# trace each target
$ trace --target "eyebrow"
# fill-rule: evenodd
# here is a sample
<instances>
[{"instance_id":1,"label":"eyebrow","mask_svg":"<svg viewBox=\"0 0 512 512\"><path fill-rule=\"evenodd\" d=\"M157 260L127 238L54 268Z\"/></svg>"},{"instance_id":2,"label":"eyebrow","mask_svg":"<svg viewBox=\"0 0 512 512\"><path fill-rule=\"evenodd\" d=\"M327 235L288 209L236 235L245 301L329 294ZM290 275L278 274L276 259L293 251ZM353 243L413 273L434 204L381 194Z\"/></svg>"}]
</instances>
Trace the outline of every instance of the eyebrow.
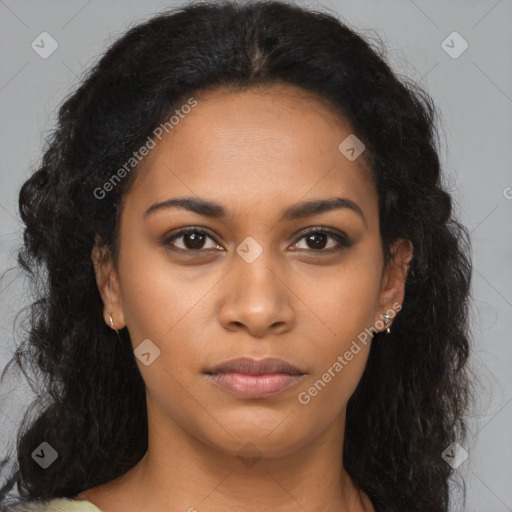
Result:
<instances>
[{"instance_id":1,"label":"eyebrow","mask_svg":"<svg viewBox=\"0 0 512 512\"><path fill-rule=\"evenodd\" d=\"M358 204L347 198L336 197L328 199L304 201L296 204L288 208L283 212L282 219L290 221L331 211L335 209L348 209L353 211L361 217L365 225L367 224L365 215ZM215 218L225 218L232 217L232 213L219 203L195 197L185 197L169 199L152 205L143 213L143 218L146 218L155 212L170 208L181 208L195 213L204 216Z\"/></svg>"}]
</instances>

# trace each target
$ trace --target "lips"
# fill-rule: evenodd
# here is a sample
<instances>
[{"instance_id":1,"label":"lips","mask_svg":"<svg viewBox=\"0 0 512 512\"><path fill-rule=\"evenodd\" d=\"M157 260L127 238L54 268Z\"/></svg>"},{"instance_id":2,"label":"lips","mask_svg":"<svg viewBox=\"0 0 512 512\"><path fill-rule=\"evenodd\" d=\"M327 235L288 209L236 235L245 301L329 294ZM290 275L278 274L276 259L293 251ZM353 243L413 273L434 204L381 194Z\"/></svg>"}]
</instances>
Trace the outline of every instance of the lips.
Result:
<instances>
[{"instance_id":1,"label":"lips","mask_svg":"<svg viewBox=\"0 0 512 512\"><path fill-rule=\"evenodd\" d=\"M238 358L220 364L205 372L209 379L216 385L243 398L262 398L279 393L293 386L303 379L306 374L288 362L278 358L269 358L262 360L256 360L248 358Z\"/></svg>"},{"instance_id":2,"label":"lips","mask_svg":"<svg viewBox=\"0 0 512 512\"><path fill-rule=\"evenodd\" d=\"M205 373L211 374L226 373L240 373L252 375L259 375L281 373L292 375L301 375L305 372L302 372L297 368L284 360L276 358L269 358L261 360L256 360L248 358L238 358L220 364Z\"/></svg>"}]
</instances>

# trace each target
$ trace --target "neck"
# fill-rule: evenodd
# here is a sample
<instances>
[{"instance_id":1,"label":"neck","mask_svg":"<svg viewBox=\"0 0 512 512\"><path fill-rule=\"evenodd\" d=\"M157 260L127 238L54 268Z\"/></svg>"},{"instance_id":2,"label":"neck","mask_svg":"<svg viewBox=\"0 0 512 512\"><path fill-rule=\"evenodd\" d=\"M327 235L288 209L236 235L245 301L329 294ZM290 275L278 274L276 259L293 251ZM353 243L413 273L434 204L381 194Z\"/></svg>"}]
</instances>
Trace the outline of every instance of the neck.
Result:
<instances>
[{"instance_id":1,"label":"neck","mask_svg":"<svg viewBox=\"0 0 512 512\"><path fill-rule=\"evenodd\" d=\"M148 451L138 464L127 473L116 480L81 494L107 512L154 510L200 512L204 510L211 512L246 510L261 512L273 509L282 512L305 510L309 512L368 512L373 510L367 497L357 490L342 464L342 456L345 416L338 418L321 437L279 456L267 456L256 452L252 453L249 445L242 451L242 455L253 455L253 458L243 458L207 444L179 427L153 415L149 425Z\"/></svg>"}]
</instances>

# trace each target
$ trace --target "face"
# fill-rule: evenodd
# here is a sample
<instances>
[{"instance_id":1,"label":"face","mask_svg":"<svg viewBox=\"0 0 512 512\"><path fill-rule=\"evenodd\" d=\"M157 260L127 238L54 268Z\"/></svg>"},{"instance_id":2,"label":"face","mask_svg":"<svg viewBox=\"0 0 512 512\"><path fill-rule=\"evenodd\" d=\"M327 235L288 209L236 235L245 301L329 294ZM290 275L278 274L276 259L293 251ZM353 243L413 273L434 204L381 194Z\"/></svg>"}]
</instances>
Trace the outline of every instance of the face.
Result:
<instances>
[{"instance_id":1,"label":"face","mask_svg":"<svg viewBox=\"0 0 512 512\"><path fill-rule=\"evenodd\" d=\"M117 329L127 326L135 353L146 355L136 360L146 385L148 412L151 423L169 431L180 431L226 453L235 454L250 442L265 456L282 456L309 444L329 431L342 431L346 404L361 378L372 341L364 329L385 330L380 316L403 301L404 275L399 265L384 267L379 231L378 196L363 163L364 154L351 161L337 148L352 132L351 127L321 102L290 86L275 86L270 89L239 92L218 90L195 96L198 104L151 150L124 201L120 224L118 269L97 269L98 284L105 304L105 319L111 313ZM240 357L257 361L275 357L294 367L241 365L215 372L218 366ZM402 243L395 248L403 263L410 259L410 251ZM189 198L180 205L173 200Z\"/></svg>"}]
</instances>

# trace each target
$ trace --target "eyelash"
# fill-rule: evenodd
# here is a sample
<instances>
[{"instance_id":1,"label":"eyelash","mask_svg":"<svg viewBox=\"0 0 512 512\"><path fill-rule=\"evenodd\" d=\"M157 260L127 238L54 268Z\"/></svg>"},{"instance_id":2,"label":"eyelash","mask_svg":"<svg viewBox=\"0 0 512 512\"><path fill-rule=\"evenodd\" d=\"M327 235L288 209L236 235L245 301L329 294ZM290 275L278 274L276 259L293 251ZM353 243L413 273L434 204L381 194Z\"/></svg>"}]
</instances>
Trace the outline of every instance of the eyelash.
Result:
<instances>
[{"instance_id":1,"label":"eyelash","mask_svg":"<svg viewBox=\"0 0 512 512\"><path fill-rule=\"evenodd\" d=\"M321 227L315 227L301 234L301 236L295 241L293 245L310 235L317 233L327 235L335 240L339 245L333 248L316 250L312 249L306 250L314 253L323 254L330 254L339 252L352 246L352 244L346 235L342 234L320 226ZM212 236L205 231L196 227L191 227L182 229L171 236L164 239L162 243L165 247L172 246L173 241L188 234L195 233L205 235L219 245ZM200 249L194 250L169 247L174 251L193 254L206 251L205 249ZM297 249L297 251L302 251L305 249Z\"/></svg>"}]
</instances>

